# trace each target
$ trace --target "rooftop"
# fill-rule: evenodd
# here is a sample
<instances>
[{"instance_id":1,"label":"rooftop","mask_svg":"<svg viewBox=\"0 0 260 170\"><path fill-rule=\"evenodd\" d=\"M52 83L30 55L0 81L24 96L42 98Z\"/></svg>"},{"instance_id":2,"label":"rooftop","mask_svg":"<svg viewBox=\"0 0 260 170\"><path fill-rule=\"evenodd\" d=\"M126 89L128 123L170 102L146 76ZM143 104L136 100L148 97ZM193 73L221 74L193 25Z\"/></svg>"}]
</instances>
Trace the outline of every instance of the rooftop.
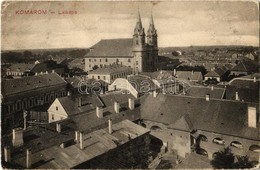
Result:
<instances>
[{"instance_id":1,"label":"rooftop","mask_svg":"<svg viewBox=\"0 0 260 170\"><path fill-rule=\"evenodd\" d=\"M202 79L203 77L202 78L202 73L197 71L177 71L177 73L176 73L178 78L181 78L193 81L198 81Z\"/></svg>"},{"instance_id":2,"label":"rooftop","mask_svg":"<svg viewBox=\"0 0 260 170\"><path fill-rule=\"evenodd\" d=\"M80 149L78 144L72 145L65 148L62 148L58 146L54 146L47 149L32 154L32 168L51 169L63 169L72 168L80 164L92 159L109 151L110 150L115 148L128 142L129 138L134 139L149 132L150 131L128 120L125 120L118 123L112 125L113 133L111 134L108 133L108 128L97 130L87 134L83 134L83 138L84 144L83 142L84 149L82 150ZM15 160L15 162L21 165L25 165L25 157Z\"/></svg>"},{"instance_id":3,"label":"rooftop","mask_svg":"<svg viewBox=\"0 0 260 170\"><path fill-rule=\"evenodd\" d=\"M211 98L220 99L222 99L224 96L225 90L224 88L212 87L196 86L192 86L186 91L186 95L188 96L199 97L205 97L206 94L209 94Z\"/></svg>"},{"instance_id":4,"label":"rooftop","mask_svg":"<svg viewBox=\"0 0 260 170\"><path fill-rule=\"evenodd\" d=\"M119 57L117 58L126 57L133 57L133 52L132 54L133 46L133 41L130 37L129 39L108 39L100 40L98 43L91 47L92 50L85 56L86 58L97 57Z\"/></svg>"},{"instance_id":5,"label":"rooftop","mask_svg":"<svg viewBox=\"0 0 260 170\"><path fill-rule=\"evenodd\" d=\"M48 74L33 76L24 77L17 79L3 80L2 83L2 95L4 96L13 95L19 93L26 92L37 89L42 88L44 88L59 85L65 85L68 83L56 73L50 73L52 74Z\"/></svg>"},{"instance_id":6,"label":"rooftop","mask_svg":"<svg viewBox=\"0 0 260 170\"><path fill-rule=\"evenodd\" d=\"M94 70L89 72L89 75L94 74L110 74L122 72L128 71L132 71L132 68L122 65L114 64L110 65L106 65L100 68L98 68Z\"/></svg>"},{"instance_id":7,"label":"rooftop","mask_svg":"<svg viewBox=\"0 0 260 170\"><path fill-rule=\"evenodd\" d=\"M142 93L157 89L159 88L152 80L150 77L142 75L133 75L135 76L130 76L129 75L128 80L131 84L136 90L138 93Z\"/></svg>"},{"instance_id":8,"label":"rooftop","mask_svg":"<svg viewBox=\"0 0 260 170\"><path fill-rule=\"evenodd\" d=\"M9 71L22 72L31 71L35 65L36 64L32 64L20 63L15 63L17 64L13 64L9 67L6 69Z\"/></svg>"},{"instance_id":9,"label":"rooftop","mask_svg":"<svg viewBox=\"0 0 260 170\"><path fill-rule=\"evenodd\" d=\"M176 121L187 114L188 114L191 121L195 129L199 129L217 133L243 137L258 140L260 140L260 136L259 132L257 128L249 128L245 122L247 122L247 110L248 104L243 102L214 99L207 100L206 102L205 98L199 98L183 96L175 96L159 94L155 99L152 95L148 94L142 98L141 103L141 118L162 123L169 125L170 128ZM255 104L256 108L257 111L259 106Z\"/></svg>"},{"instance_id":10,"label":"rooftop","mask_svg":"<svg viewBox=\"0 0 260 170\"><path fill-rule=\"evenodd\" d=\"M223 66L219 66L221 67L216 67L215 69L208 72L205 76L206 77L220 77L224 75L227 71L225 67Z\"/></svg>"},{"instance_id":11,"label":"rooftop","mask_svg":"<svg viewBox=\"0 0 260 170\"><path fill-rule=\"evenodd\" d=\"M254 72L258 70L258 68L257 64L251 61L247 60L244 60L240 62L230 70L233 71L237 71L246 72L250 72L248 73Z\"/></svg>"}]
</instances>

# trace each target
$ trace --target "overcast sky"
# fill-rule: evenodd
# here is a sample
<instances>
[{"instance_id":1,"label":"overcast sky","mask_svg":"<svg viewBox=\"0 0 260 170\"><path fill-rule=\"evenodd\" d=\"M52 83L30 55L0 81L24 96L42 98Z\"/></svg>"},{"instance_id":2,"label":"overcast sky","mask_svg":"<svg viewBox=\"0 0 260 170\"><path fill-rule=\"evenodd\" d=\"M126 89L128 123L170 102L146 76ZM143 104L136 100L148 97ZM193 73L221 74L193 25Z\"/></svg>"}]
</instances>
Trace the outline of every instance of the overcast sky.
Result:
<instances>
[{"instance_id":1,"label":"overcast sky","mask_svg":"<svg viewBox=\"0 0 260 170\"><path fill-rule=\"evenodd\" d=\"M66 48L79 47L87 48L97 43L100 39L121 38L132 38L133 31L136 24L138 7L140 11L143 25L147 32L151 12L153 13L154 21L158 34L159 47L176 46L205 45L253 45L258 46L259 42L259 22L258 7L255 2L245 1L220 2L214 1L194 1L152 2L84 2L10 2L2 4L2 49L28 49L51 48ZM55 14L40 15L35 14L27 15L16 14L16 10L47 10L54 11ZM59 15L58 10L68 10L77 11L76 15Z\"/></svg>"}]
</instances>

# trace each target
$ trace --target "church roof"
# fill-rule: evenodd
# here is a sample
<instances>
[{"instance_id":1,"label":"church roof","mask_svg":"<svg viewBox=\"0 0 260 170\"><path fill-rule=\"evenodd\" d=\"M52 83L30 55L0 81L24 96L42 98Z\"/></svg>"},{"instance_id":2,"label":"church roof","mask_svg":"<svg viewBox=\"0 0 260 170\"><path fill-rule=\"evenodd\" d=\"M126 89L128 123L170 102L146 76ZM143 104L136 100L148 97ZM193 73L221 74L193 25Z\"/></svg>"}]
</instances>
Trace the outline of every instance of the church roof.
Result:
<instances>
[{"instance_id":1,"label":"church roof","mask_svg":"<svg viewBox=\"0 0 260 170\"><path fill-rule=\"evenodd\" d=\"M85 56L86 58L97 57L118 57L116 58L125 57L133 57L133 52L132 54L133 46L133 40L130 38L126 39L108 39L100 40L98 43L91 47L92 50Z\"/></svg>"}]
</instances>

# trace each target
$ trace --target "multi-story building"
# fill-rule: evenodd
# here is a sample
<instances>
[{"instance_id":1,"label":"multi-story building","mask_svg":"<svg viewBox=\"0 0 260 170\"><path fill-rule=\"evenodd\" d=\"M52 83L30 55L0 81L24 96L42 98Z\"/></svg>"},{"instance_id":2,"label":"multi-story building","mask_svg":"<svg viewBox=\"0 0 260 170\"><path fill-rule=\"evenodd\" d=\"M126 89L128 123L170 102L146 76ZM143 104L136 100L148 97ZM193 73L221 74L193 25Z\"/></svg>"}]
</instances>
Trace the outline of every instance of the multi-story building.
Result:
<instances>
[{"instance_id":1,"label":"multi-story building","mask_svg":"<svg viewBox=\"0 0 260 170\"><path fill-rule=\"evenodd\" d=\"M4 80L2 83L2 127L6 126L10 128L15 125L18 126L20 121L22 120L23 116L22 112L29 109L43 105L48 104L53 102L55 98L61 97L67 95L66 90L66 81L61 78L57 73L50 73L52 74L47 74L35 76L24 77L17 79Z\"/></svg>"},{"instance_id":2,"label":"multi-story building","mask_svg":"<svg viewBox=\"0 0 260 170\"><path fill-rule=\"evenodd\" d=\"M140 14L138 12L138 19L134 31L133 38L129 39L108 39L100 41L92 47L90 52L86 55L85 60L85 71L89 71L96 67L102 67L105 65L114 64L112 63L121 64L126 66L130 66L133 69L135 73L148 71L152 71L156 70L158 62L158 54L157 35L157 31L155 28L152 15L151 18L149 28L147 32L147 36L145 35L145 31L142 25Z\"/></svg>"},{"instance_id":3,"label":"multi-story building","mask_svg":"<svg viewBox=\"0 0 260 170\"><path fill-rule=\"evenodd\" d=\"M88 77L89 79L102 80L108 83L112 83L115 79L120 78L127 78L127 76L133 73L132 68L126 66L118 65L113 64L115 65L110 65L99 68L90 72L89 71Z\"/></svg>"}]
</instances>

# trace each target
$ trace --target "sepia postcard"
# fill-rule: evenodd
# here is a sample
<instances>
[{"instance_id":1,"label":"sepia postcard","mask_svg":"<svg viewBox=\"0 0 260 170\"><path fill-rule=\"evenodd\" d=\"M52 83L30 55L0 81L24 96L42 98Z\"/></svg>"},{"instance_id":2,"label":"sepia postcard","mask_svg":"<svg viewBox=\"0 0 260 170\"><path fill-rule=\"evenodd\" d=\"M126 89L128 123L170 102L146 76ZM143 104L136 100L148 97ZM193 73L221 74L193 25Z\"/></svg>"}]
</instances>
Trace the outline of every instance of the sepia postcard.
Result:
<instances>
[{"instance_id":1,"label":"sepia postcard","mask_svg":"<svg viewBox=\"0 0 260 170\"><path fill-rule=\"evenodd\" d=\"M260 135L259 88L260 84L259 61L259 2L252 0L203 0L99 1L62 1L2 1L1 6L1 168L6 169L252 169L260 169Z\"/></svg>"}]
</instances>

